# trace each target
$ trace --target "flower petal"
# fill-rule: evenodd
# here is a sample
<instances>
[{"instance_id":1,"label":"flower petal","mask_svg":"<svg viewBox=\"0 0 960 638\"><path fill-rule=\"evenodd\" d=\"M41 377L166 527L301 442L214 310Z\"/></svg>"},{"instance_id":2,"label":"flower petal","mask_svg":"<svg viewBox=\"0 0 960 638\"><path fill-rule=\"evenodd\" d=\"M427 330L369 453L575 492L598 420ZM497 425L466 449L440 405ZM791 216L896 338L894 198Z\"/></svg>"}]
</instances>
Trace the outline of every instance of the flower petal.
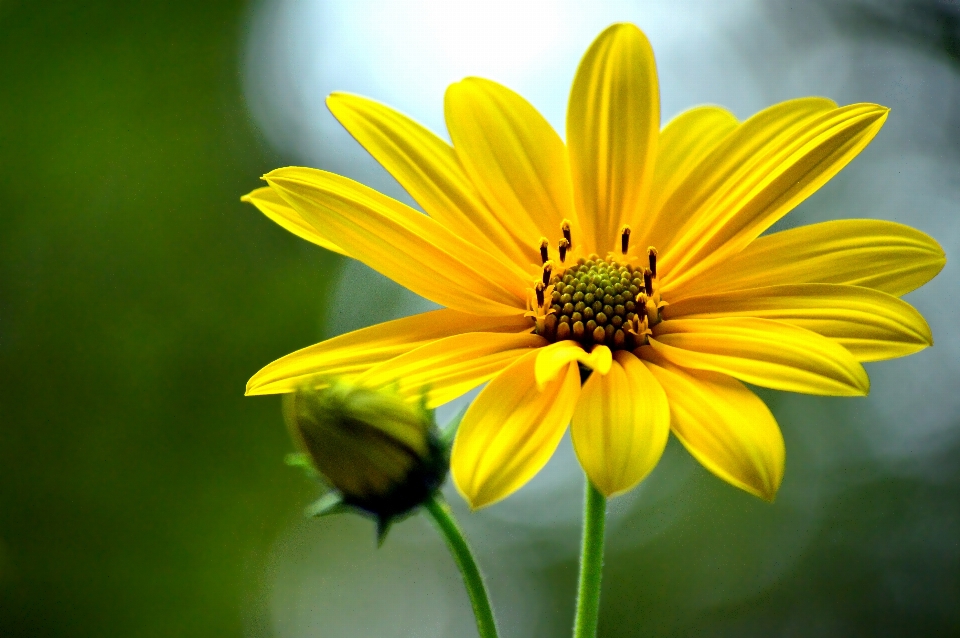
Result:
<instances>
[{"instance_id":1,"label":"flower petal","mask_svg":"<svg viewBox=\"0 0 960 638\"><path fill-rule=\"evenodd\" d=\"M356 383L372 387L377 387L396 384L399 394L411 397L418 397L425 393L428 407L433 408L460 396L490 379L532 348L543 347L548 343L544 338L533 334L472 332L439 339L375 366L357 379Z\"/></svg>"},{"instance_id":2,"label":"flower petal","mask_svg":"<svg viewBox=\"0 0 960 638\"><path fill-rule=\"evenodd\" d=\"M946 263L944 251L935 240L920 231L904 225L888 221L851 219L825 222L779 232L756 239L742 251L711 271L709 277L696 278L680 286L664 285L674 299L692 295L795 283L825 283L848 284L871 288L899 296L918 288L934 277Z\"/></svg>"},{"instance_id":3,"label":"flower petal","mask_svg":"<svg viewBox=\"0 0 960 638\"><path fill-rule=\"evenodd\" d=\"M771 411L754 393L735 379L719 373L675 367L654 354L652 362L644 362L665 391L670 405L672 431L687 449L704 467L725 481L767 501L773 501L784 474L785 448L782 434Z\"/></svg>"},{"instance_id":4,"label":"flower petal","mask_svg":"<svg viewBox=\"0 0 960 638\"><path fill-rule=\"evenodd\" d=\"M790 141L797 130L836 108L834 101L823 98L800 98L772 106L754 115L731 132L690 172L669 198L661 203L660 223L655 231L661 256L668 254L673 246L683 239L687 228L712 210L715 200L750 174L750 170ZM659 267L662 273L670 266L663 262Z\"/></svg>"},{"instance_id":5,"label":"flower petal","mask_svg":"<svg viewBox=\"0 0 960 638\"><path fill-rule=\"evenodd\" d=\"M751 139L754 120L764 121L768 110L749 120L728 137L702 164L711 174L709 196L690 217L664 255L662 262L670 268L665 280L673 278L678 282L712 270L716 265L738 252L837 173L865 147L883 125L889 109L875 104L854 104L803 118L798 125L789 126L758 148L756 139ZM734 171L728 162L737 157L742 163ZM700 178L696 170L689 179Z\"/></svg>"},{"instance_id":6,"label":"flower petal","mask_svg":"<svg viewBox=\"0 0 960 638\"><path fill-rule=\"evenodd\" d=\"M242 197L241 201L253 204L270 219L288 231L299 237L326 249L342 254L347 254L332 241L323 235L290 206L271 188L268 186L257 189Z\"/></svg>"},{"instance_id":7,"label":"flower petal","mask_svg":"<svg viewBox=\"0 0 960 638\"><path fill-rule=\"evenodd\" d=\"M650 346L665 359L681 367L720 372L756 385L781 390L813 394L846 396L865 395L869 389L869 380L863 368L846 349L834 342L811 331L784 323L766 319L729 317L717 319L677 319L663 322L654 327L654 338L650 338Z\"/></svg>"},{"instance_id":8,"label":"flower petal","mask_svg":"<svg viewBox=\"0 0 960 638\"><path fill-rule=\"evenodd\" d=\"M525 312L527 283L501 262L453 233L427 216L360 184L346 178L314 169L289 167L275 170L265 176L268 183L311 224L337 239L338 244L353 257L416 293L439 304L473 314L508 315Z\"/></svg>"},{"instance_id":9,"label":"flower petal","mask_svg":"<svg viewBox=\"0 0 960 638\"><path fill-rule=\"evenodd\" d=\"M269 364L255 374L247 384L246 395L256 395L294 392L305 383L322 383L325 378L335 376L350 377L364 372L375 366L436 340L463 333L480 331L510 333L529 332L531 322L525 317L483 317L446 309L441 309L376 325L339 336L291 353Z\"/></svg>"},{"instance_id":10,"label":"flower petal","mask_svg":"<svg viewBox=\"0 0 960 638\"><path fill-rule=\"evenodd\" d=\"M641 481L656 465L664 450L670 430L670 409L663 389L658 381L636 356L622 349L616 353L608 374L592 374L584 385L572 419L571 432L575 449L581 464L593 485L607 497L629 490Z\"/></svg>"},{"instance_id":11,"label":"flower petal","mask_svg":"<svg viewBox=\"0 0 960 638\"><path fill-rule=\"evenodd\" d=\"M540 265L539 241L543 235L553 242L561 237L561 223L565 218L574 223L574 238L578 235L567 154L563 142L547 121L523 98L500 84L480 78L467 78L448 87L445 97L445 113L448 129L458 157L489 207L504 227L510 229L527 258L526 264Z\"/></svg>"},{"instance_id":12,"label":"flower petal","mask_svg":"<svg viewBox=\"0 0 960 638\"><path fill-rule=\"evenodd\" d=\"M459 426L452 452L451 471L455 484L473 509L480 508L504 498L524 485L545 465L556 449L570 420L580 393L580 378L576 364L569 364L565 372L549 383L541 390L536 387L534 371L537 351L521 357L488 384L466 412Z\"/></svg>"},{"instance_id":13,"label":"flower petal","mask_svg":"<svg viewBox=\"0 0 960 638\"><path fill-rule=\"evenodd\" d=\"M920 313L907 303L891 295L864 287L830 284L796 284L752 289L686 298L663 308L664 319L682 318L687 319L729 317L758 317L780 321L804 328L834 340L848 350L859 361L872 361L909 355L933 344L931 330Z\"/></svg>"},{"instance_id":14,"label":"flower petal","mask_svg":"<svg viewBox=\"0 0 960 638\"><path fill-rule=\"evenodd\" d=\"M464 171L453 148L426 128L404 115L384 105L364 97L343 93L333 93L327 99L327 106L338 120L354 137L407 191L426 213L456 234L497 256L502 256L519 267L526 264L529 246L522 252L507 227L488 210L476 188Z\"/></svg>"},{"instance_id":15,"label":"flower petal","mask_svg":"<svg viewBox=\"0 0 960 638\"><path fill-rule=\"evenodd\" d=\"M650 199L649 212L640 222L640 227L633 230L638 238L644 238L644 242L634 242L633 251L646 251L648 246L666 246L668 238L673 236L669 229L678 224L671 208L664 207L664 203L668 201L688 176L738 125L737 119L727 109L711 106L704 106L691 109L675 117L660 133L655 170Z\"/></svg>"},{"instance_id":16,"label":"flower petal","mask_svg":"<svg viewBox=\"0 0 960 638\"><path fill-rule=\"evenodd\" d=\"M603 375L608 373L613 359L611 350L606 345L595 345L589 354L576 342L571 340L567 340L554 343L540 350L535 367L535 373L538 387L542 387L567 369L568 365L572 362L578 362Z\"/></svg>"},{"instance_id":17,"label":"flower petal","mask_svg":"<svg viewBox=\"0 0 960 638\"><path fill-rule=\"evenodd\" d=\"M575 201L581 223L589 239L589 248L603 254L618 247L620 224L635 222L643 212L650 188L657 151L660 121L658 81L653 51L645 35L633 24L614 24L600 34L585 54L576 73L569 100L566 126Z\"/></svg>"}]
</instances>

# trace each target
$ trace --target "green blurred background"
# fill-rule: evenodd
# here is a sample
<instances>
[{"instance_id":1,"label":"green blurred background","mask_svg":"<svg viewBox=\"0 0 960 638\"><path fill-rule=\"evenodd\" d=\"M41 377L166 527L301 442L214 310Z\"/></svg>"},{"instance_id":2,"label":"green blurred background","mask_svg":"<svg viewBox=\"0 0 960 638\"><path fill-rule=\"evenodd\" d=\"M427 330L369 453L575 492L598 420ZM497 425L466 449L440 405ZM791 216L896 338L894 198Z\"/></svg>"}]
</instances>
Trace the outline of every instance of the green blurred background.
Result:
<instances>
[{"instance_id":1,"label":"green blurred background","mask_svg":"<svg viewBox=\"0 0 960 638\"><path fill-rule=\"evenodd\" d=\"M376 551L370 522L351 519L304 521L301 510L317 490L281 460L290 447L275 398L244 399L245 379L273 358L336 333L425 307L387 282L279 229L239 200L269 168L297 162L337 170L410 201L332 122L319 100L332 88L352 89L392 102L440 129L440 94L428 87L447 79L419 66L403 77L376 75L390 46L348 27L358 18L384 21L411 48L420 42L375 3L317 2L0 2L0 548L0 636L474 636L467 600L439 540L419 518L400 524L383 549ZM875 390L869 399L836 400L765 393L784 429L788 452L787 479L775 506L760 503L706 474L674 443L642 489L614 502L600 627L604 636L960 636L960 425L956 273L950 263L938 279L911 299L930 319L938 347L906 360L870 366ZM823 92L843 102L872 100L895 106L890 123L873 147L791 217L791 224L845 216L885 217L917 226L940 239L949 254L960 238L956 209L960 187L960 14L953 3L734 3L722 20L700 3L608 3L571 35L555 72L512 75L558 127L576 59L601 26L618 19L633 19L650 32L661 66L665 118L693 103L721 101L742 117L786 96ZM545 473L509 503L463 518L490 577L506 636L565 636L572 614L581 479L567 443ZM531 3L530 15L495 1L473 22L429 2L409 10L424 29L480 29L534 18L544 34L579 15L568 3ZM710 50L744 70L723 88L709 68ZM350 55L350 46L374 52L361 64ZM430 108L403 96L422 89ZM516 39L527 26L495 36Z\"/></svg>"},{"instance_id":2,"label":"green blurred background","mask_svg":"<svg viewBox=\"0 0 960 638\"><path fill-rule=\"evenodd\" d=\"M0 42L0 358L3 380L0 402L0 636L184 636L243 635L251 602L259 595L265 556L278 530L299 513L305 482L279 463L289 446L274 402L243 400L244 381L267 360L318 337L326 290L337 269L333 256L302 249L297 239L263 221L238 201L263 172L281 161L264 146L247 116L240 90L238 61L245 15L243 2L165 2L0 4L4 35Z\"/></svg>"}]
</instances>

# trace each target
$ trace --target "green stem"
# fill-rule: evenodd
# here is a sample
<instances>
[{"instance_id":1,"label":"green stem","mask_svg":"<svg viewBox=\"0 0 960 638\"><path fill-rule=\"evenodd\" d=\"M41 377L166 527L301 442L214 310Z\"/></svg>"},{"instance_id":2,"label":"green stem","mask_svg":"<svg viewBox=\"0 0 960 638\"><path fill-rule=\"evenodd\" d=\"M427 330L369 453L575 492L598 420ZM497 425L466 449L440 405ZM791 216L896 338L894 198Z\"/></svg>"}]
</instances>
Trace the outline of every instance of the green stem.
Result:
<instances>
[{"instance_id":1,"label":"green stem","mask_svg":"<svg viewBox=\"0 0 960 638\"><path fill-rule=\"evenodd\" d=\"M595 638L597 633L604 547L604 537L606 506L606 499L587 478L585 490L584 516L578 593L574 631L574 638Z\"/></svg>"},{"instance_id":2,"label":"green stem","mask_svg":"<svg viewBox=\"0 0 960 638\"><path fill-rule=\"evenodd\" d=\"M480 570L460 529L450 508L439 493L428 499L424 506L443 536L462 575L473 609L480 638L497 638L497 629L493 613Z\"/></svg>"}]
</instances>

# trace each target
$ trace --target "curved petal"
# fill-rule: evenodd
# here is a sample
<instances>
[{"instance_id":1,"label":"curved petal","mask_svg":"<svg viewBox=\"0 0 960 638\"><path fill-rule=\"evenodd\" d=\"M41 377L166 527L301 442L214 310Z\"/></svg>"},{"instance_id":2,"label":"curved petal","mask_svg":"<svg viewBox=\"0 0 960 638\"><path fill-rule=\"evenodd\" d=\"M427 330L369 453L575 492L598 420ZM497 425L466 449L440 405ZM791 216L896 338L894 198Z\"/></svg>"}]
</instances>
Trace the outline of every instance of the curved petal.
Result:
<instances>
[{"instance_id":1,"label":"curved petal","mask_svg":"<svg viewBox=\"0 0 960 638\"><path fill-rule=\"evenodd\" d=\"M439 304L473 314L504 315L523 313L526 309L526 282L501 262L453 233L430 218L373 190L346 178L314 169L289 167L275 170L265 176L266 180L284 199L313 225L337 239L338 244L353 257L409 289Z\"/></svg>"},{"instance_id":2,"label":"curved petal","mask_svg":"<svg viewBox=\"0 0 960 638\"><path fill-rule=\"evenodd\" d=\"M530 332L530 320L525 317L483 317L446 309L441 309L380 324L345 334L291 353L269 364L255 374L247 383L246 395L256 395L294 392L305 383L322 384L325 378L334 376L351 377L362 373L377 365L434 341L458 334L477 331L511 333Z\"/></svg>"},{"instance_id":3,"label":"curved petal","mask_svg":"<svg viewBox=\"0 0 960 638\"><path fill-rule=\"evenodd\" d=\"M600 34L585 54L577 70L569 99L566 127L575 201L581 224L588 238L588 247L602 254L618 246L620 224L634 224L644 209L650 189L657 150L660 121L658 81L653 51L645 35L633 24L614 24Z\"/></svg>"},{"instance_id":4,"label":"curved petal","mask_svg":"<svg viewBox=\"0 0 960 638\"><path fill-rule=\"evenodd\" d=\"M395 385L402 396L417 397L425 394L427 407L433 408L460 396L490 379L532 348L543 347L549 342L535 334L471 332L436 340L375 366L359 377L355 383L376 387Z\"/></svg>"},{"instance_id":5,"label":"curved petal","mask_svg":"<svg viewBox=\"0 0 960 638\"><path fill-rule=\"evenodd\" d=\"M753 384L780 390L823 395L851 396L868 394L869 380L863 368L846 349L834 342L808 330L777 321L765 319L730 317L718 319L677 319L660 323L653 330L655 338L650 338L650 347L668 361L681 367L720 372Z\"/></svg>"},{"instance_id":6,"label":"curved petal","mask_svg":"<svg viewBox=\"0 0 960 638\"><path fill-rule=\"evenodd\" d=\"M662 258L670 253L673 246L683 238L688 227L711 211L716 200L743 180L755 166L793 139L795 131L837 107L833 101L823 98L800 98L772 106L756 114L741 124L733 131L691 170L683 181L661 205L660 219L664 222L656 228L657 246ZM661 260L660 269L664 274L674 266Z\"/></svg>"},{"instance_id":7,"label":"curved petal","mask_svg":"<svg viewBox=\"0 0 960 638\"><path fill-rule=\"evenodd\" d=\"M299 237L328 250L342 254L346 254L343 250L328 238L324 236L291 207L271 188L267 186L255 190L248 194L241 197L241 201L252 204L270 219L288 231Z\"/></svg>"},{"instance_id":8,"label":"curved petal","mask_svg":"<svg viewBox=\"0 0 960 638\"><path fill-rule=\"evenodd\" d=\"M526 264L540 265L539 240L544 235L553 243L561 237L561 225L564 219L576 222L567 154L563 142L547 121L523 98L500 84L480 78L467 78L447 88L444 107L447 125L458 157L489 207L504 226L511 230L527 258ZM574 226L574 237L580 234Z\"/></svg>"},{"instance_id":9,"label":"curved petal","mask_svg":"<svg viewBox=\"0 0 960 638\"><path fill-rule=\"evenodd\" d=\"M453 148L433 133L410 118L384 105L364 97L343 93L333 93L326 99L328 108L357 141L386 169L430 216L455 233L487 251L521 267L526 265L529 249L520 251L508 228L490 212L462 167Z\"/></svg>"},{"instance_id":10,"label":"curved petal","mask_svg":"<svg viewBox=\"0 0 960 638\"><path fill-rule=\"evenodd\" d=\"M672 299L693 295L796 283L830 283L862 286L899 296L918 288L937 275L946 263L944 251L936 241L920 231L904 225L888 221L851 219L825 222L779 232L756 239L742 251L711 271L709 275L693 279L682 285L665 284L664 289Z\"/></svg>"},{"instance_id":11,"label":"curved petal","mask_svg":"<svg viewBox=\"0 0 960 638\"><path fill-rule=\"evenodd\" d=\"M571 432L576 453L585 472L595 487L607 497L627 491L639 483L656 465L664 450L670 430L670 409L663 389L658 381L636 356L622 349L615 354L613 363L608 374L592 374L584 385L572 419Z\"/></svg>"},{"instance_id":12,"label":"curved petal","mask_svg":"<svg viewBox=\"0 0 960 638\"><path fill-rule=\"evenodd\" d=\"M632 251L646 251L648 246L666 246L666 240L672 236L671 229L679 223L672 214L673 210L664 206L688 176L737 126L738 122L734 115L725 109L713 106L703 106L691 109L677 116L661 131L650 200L649 212L640 222L639 228L634 230L639 238L644 238L643 242L635 242Z\"/></svg>"},{"instance_id":13,"label":"curved petal","mask_svg":"<svg viewBox=\"0 0 960 638\"><path fill-rule=\"evenodd\" d=\"M848 350L859 361L874 361L912 354L932 344L930 328L920 313L907 303L891 295L863 287L829 284L796 284L752 289L686 298L663 308L664 319L704 319L724 317L757 317L775 320L804 328L834 340Z\"/></svg>"},{"instance_id":14,"label":"curved petal","mask_svg":"<svg viewBox=\"0 0 960 638\"><path fill-rule=\"evenodd\" d=\"M535 372L538 387L542 387L567 369L568 365L572 362L578 362L603 375L608 373L613 359L611 350L606 345L595 345L589 354L577 342L569 340L554 343L540 350L536 361Z\"/></svg>"},{"instance_id":15,"label":"curved petal","mask_svg":"<svg viewBox=\"0 0 960 638\"><path fill-rule=\"evenodd\" d=\"M869 143L885 122L889 109L875 104L854 104L804 119L799 126L792 126L749 157L747 162L716 187L705 206L691 217L664 256L663 264L670 264L668 277L679 281L712 270L716 264L738 252L837 173ZM703 165L710 166L715 160L722 167L727 160L713 157L719 153L737 154L736 147L745 143L738 129L728 139L733 149L722 143ZM747 130L747 122L740 128Z\"/></svg>"},{"instance_id":16,"label":"curved petal","mask_svg":"<svg viewBox=\"0 0 960 638\"><path fill-rule=\"evenodd\" d=\"M672 430L687 449L706 469L727 482L767 501L773 501L784 474L785 448L782 434L773 415L762 400L741 383L726 375L700 370L687 370L676 367L654 355L652 362L644 362L665 391L670 404Z\"/></svg>"},{"instance_id":17,"label":"curved petal","mask_svg":"<svg viewBox=\"0 0 960 638\"><path fill-rule=\"evenodd\" d=\"M541 390L536 387L534 372L537 351L523 356L492 380L477 397L464 416L457 431L451 458L451 474L460 492L474 510L504 498L524 485L545 465L556 449L570 420L580 393L580 379L577 366L571 363L565 372L549 383Z\"/></svg>"}]
</instances>

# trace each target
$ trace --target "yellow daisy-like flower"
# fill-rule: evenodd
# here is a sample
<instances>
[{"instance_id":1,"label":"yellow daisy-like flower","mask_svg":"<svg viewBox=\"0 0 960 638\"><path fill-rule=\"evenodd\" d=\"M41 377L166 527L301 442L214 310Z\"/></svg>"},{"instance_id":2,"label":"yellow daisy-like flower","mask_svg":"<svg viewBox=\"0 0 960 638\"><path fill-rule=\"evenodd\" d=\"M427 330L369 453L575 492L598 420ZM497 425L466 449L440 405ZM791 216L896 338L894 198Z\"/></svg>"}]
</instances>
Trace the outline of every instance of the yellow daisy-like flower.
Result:
<instances>
[{"instance_id":1,"label":"yellow daisy-like flower","mask_svg":"<svg viewBox=\"0 0 960 638\"><path fill-rule=\"evenodd\" d=\"M468 78L448 88L444 108L452 146L405 116L369 99L339 93L327 99L331 112L422 206L426 215L348 179L316 169L289 167L265 175L268 185L244 197L284 228L319 245L352 257L445 308L359 330L292 353L266 366L249 381L246 394L288 393L308 382L338 375L372 387L395 383L411 397L428 388L430 405L439 405L489 381L461 420L450 465L457 486L473 508L488 505L516 491L545 465L570 423L576 453L591 482L607 497L634 487L657 464L671 430L702 465L729 483L767 500L774 498L784 471L784 443L776 421L764 403L741 382L780 390L825 395L865 395L870 385L861 363L907 355L932 344L930 329L915 308L897 298L929 281L946 263L942 249L931 237L898 223L845 219L764 235L767 229L839 171L866 146L884 123L889 109L869 103L840 107L826 98L800 98L773 106L740 123L725 109L709 106L690 109L660 129L659 93L653 52L644 34L632 24L615 24L602 33L583 57L570 94L565 143L529 102L489 79ZM357 290L357 304L377 303Z\"/></svg>"}]
</instances>

